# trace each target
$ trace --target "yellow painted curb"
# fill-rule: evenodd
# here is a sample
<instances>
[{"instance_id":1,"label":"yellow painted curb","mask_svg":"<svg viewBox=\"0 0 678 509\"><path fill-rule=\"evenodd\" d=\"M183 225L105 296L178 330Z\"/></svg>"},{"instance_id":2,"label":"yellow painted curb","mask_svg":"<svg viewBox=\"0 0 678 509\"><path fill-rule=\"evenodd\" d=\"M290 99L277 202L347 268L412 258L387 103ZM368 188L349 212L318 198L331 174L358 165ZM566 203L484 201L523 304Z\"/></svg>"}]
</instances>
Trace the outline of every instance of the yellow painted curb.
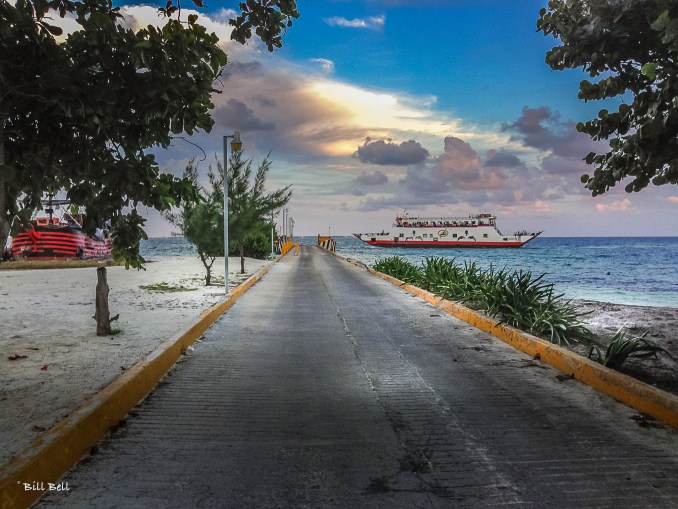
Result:
<instances>
[{"instance_id":1,"label":"yellow painted curb","mask_svg":"<svg viewBox=\"0 0 678 509\"><path fill-rule=\"evenodd\" d=\"M283 257L279 256L273 262L232 290L229 298L204 311L195 322L182 332L166 340L154 351L81 406L66 418L34 441L30 446L8 463L0 467L0 509L26 509L49 488L49 483L54 483L86 453L140 401L149 393L179 358L182 352L199 338L234 302L267 273L271 266ZM24 482L39 489L24 489Z\"/></svg>"},{"instance_id":2,"label":"yellow painted curb","mask_svg":"<svg viewBox=\"0 0 678 509\"><path fill-rule=\"evenodd\" d=\"M521 351L539 359L564 373L577 379L597 390L635 409L658 419L673 427L678 429L678 397L614 370L573 352L509 326L499 324L497 320L487 317L461 305L441 298L430 292L408 284L390 276L368 268L369 272L397 286L481 330L491 334Z\"/></svg>"}]
</instances>

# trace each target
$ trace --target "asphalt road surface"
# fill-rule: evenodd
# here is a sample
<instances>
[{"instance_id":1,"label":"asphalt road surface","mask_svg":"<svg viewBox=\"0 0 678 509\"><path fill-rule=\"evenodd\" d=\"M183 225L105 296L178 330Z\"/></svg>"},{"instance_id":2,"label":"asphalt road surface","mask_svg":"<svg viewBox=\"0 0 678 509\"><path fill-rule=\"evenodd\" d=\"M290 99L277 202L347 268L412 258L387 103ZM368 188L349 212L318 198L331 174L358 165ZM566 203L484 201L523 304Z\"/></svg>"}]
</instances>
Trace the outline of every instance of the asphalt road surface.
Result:
<instances>
[{"instance_id":1,"label":"asphalt road surface","mask_svg":"<svg viewBox=\"0 0 678 509\"><path fill-rule=\"evenodd\" d=\"M71 491L47 494L37 507L90 508L493 508L678 508L678 432L645 419L627 408L358 268L315 247L303 247L299 256L287 255L228 311L127 420L126 425L104 440L97 451L64 477Z\"/></svg>"}]
</instances>

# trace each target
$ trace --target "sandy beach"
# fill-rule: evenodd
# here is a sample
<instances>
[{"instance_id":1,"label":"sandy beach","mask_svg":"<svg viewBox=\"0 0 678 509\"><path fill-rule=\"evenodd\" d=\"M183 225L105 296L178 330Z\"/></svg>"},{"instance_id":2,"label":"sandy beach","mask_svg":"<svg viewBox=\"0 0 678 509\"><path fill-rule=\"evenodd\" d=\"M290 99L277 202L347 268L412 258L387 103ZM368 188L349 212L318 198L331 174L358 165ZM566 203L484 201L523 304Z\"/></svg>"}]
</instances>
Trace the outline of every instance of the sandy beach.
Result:
<instances>
[{"instance_id":1,"label":"sandy beach","mask_svg":"<svg viewBox=\"0 0 678 509\"><path fill-rule=\"evenodd\" d=\"M112 314L120 314L120 320L112 324L122 331L116 335L99 337L95 335L94 300L97 279L95 268L0 271L0 344L2 351L0 363L0 462L4 463L23 449L34 439L55 424L153 350L168 337L182 330L204 310L223 298L223 286L204 287L202 264L196 257L177 257L148 262L146 271L126 270L122 267L108 267L110 309ZM594 311L586 319L593 332L609 339L624 322L634 335L650 330L648 337L669 351L674 358L662 354L660 358L628 362L628 373L678 394L678 309L620 305L589 301L575 301L582 311ZM246 276L256 273L270 261L246 259ZM186 287L187 291L160 292L140 287L161 284ZM239 270L239 258L230 258L230 271ZM217 260L214 265L217 277L224 261Z\"/></svg>"},{"instance_id":2,"label":"sandy beach","mask_svg":"<svg viewBox=\"0 0 678 509\"><path fill-rule=\"evenodd\" d=\"M220 301L224 294L223 286L204 287L204 269L198 257L176 257L149 261L144 272L118 266L108 267L109 305L112 316L119 313L119 320L111 324L122 331L114 336L96 336L96 324L93 318L95 291L97 281L96 268L28 270L0 270L0 398L0 463L5 463L37 437L69 414L88 398L112 382L120 373L134 365L169 337L184 329L205 309ZM228 258L232 287L272 262L247 258L245 263L246 275L236 274L240 267L240 258ZM140 287L163 283L187 290L164 292ZM223 281L223 260L216 259L213 273Z\"/></svg>"}]
</instances>

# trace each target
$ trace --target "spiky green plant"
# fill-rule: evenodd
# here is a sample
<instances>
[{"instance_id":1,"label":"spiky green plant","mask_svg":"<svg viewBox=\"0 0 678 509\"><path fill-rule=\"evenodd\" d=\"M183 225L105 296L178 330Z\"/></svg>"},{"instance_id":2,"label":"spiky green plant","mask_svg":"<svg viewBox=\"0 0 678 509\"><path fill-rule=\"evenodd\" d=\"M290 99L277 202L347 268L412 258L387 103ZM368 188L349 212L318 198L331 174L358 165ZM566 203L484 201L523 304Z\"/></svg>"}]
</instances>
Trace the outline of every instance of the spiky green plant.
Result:
<instances>
[{"instance_id":1,"label":"spiky green plant","mask_svg":"<svg viewBox=\"0 0 678 509\"><path fill-rule=\"evenodd\" d=\"M383 259L375 265L375 269L430 291L444 298L459 301L470 306L484 308L489 316L497 317L504 323L547 339L556 344L565 345L575 342L589 346L597 344L592 334L581 319L586 313L579 313L570 303L554 292L554 286L543 282L544 274L534 277L531 272L520 271L509 273L506 269L496 270L491 266L483 272L474 262L458 267L453 260L427 258L420 268L398 257Z\"/></svg>"},{"instance_id":2,"label":"spiky green plant","mask_svg":"<svg viewBox=\"0 0 678 509\"><path fill-rule=\"evenodd\" d=\"M465 261L464 267L454 272L448 280L438 285L438 290L436 293L446 299L452 299L467 303L470 302L476 302L478 299L477 295L479 290L482 286L483 276L483 272L478 267L475 262L469 263Z\"/></svg>"},{"instance_id":3,"label":"spiky green plant","mask_svg":"<svg viewBox=\"0 0 678 509\"><path fill-rule=\"evenodd\" d=\"M421 270L421 277L423 288L434 293L438 293L438 289L448 281L457 278L461 269L454 263L454 259L451 260L440 257L438 258L426 258Z\"/></svg>"},{"instance_id":4,"label":"spiky green plant","mask_svg":"<svg viewBox=\"0 0 678 509\"><path fill-rule=\"evenodd\" d=\"M542 283L544 274L535 277L529 272L518 271L504 278L503 284L495 286L493 291L486 295L486 310L488 315L501 318L501 322L542 337L558 345L567 345L574 342L590 345L595 343L593 335L580 318L586 314L577 312L570 302L562 300L563 294L555 294L553 284Z\"/></svg>"},{"instance_id":5,"label":"spiky green plant","mask_svg":"<svg viewBox=\"0 0 678 509\"><path fill-rule=\"evenodd\" d=\"M378 271L396 278L407 283L419 286L421 285L421 269L400 257L396 256L391 257L380 260L374 265L374 269Z\"/></svg>"},{"instance_id":6,"label":"spiky green plant","mask_svg":"<svg viewBox=\"0 0 678 509\"><path fill-rule=\"evenodd\" d=\"M593 346L589 353L589 358L592 358L604 366L617 370L630 358L645 358L653 356L656 358L659 352L668 352L664 349L646 338L648 330L639 336L626 337L627 330L624 324L615 334L604 355L602 355L600 350L597 346Z\"/></svg>"}]
</instances>

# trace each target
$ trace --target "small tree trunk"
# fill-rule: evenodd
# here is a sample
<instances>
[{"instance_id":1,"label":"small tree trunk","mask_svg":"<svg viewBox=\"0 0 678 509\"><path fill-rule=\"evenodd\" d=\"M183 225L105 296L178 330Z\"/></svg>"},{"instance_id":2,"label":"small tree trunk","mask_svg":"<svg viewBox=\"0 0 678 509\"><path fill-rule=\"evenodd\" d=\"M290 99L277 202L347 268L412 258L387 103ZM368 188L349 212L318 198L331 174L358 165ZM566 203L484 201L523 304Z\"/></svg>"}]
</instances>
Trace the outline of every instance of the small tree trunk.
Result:
<instances>
[{"instance_id":1,"label":"small tree trunk","mask_svg":"<svg viewBox=\"0 0 678 509\"><path fill-rule=\"evenodd\" d=\"M97 322L97 335L101 336L112 334L111 322L108 302L109 288L107 282L107 275L105 267L99 267L97 270L97 277L95 313L94 317Z\"/></svg>"},{"instance_id":2,"label":"small tree trunk","mask_svg":"<svg viewBox=\"0 0 678 509\"><path fill-rule=\"evenodd\" d=\"M197 252L204 266L206 271L205 280L205 285L210 287L211 283L211 268L214 262L214 258L211 258L209 264L207 260L208 257L201 251Z\"/></svg>"},{"instance_id":3,"label":"small tree trunk","mask_svg":"<svg viewBox=\"0 0 678 509\"><path fill-rule=\"evenodd\" d=\"M4 176L0 173L0 261L1 261L10 231L10 223L8 219L9 217L7 213L9 206L7 202L7 185ZM6 158L4 136L4 117L0 117L0 166L6 163Z\"/></svg>"},{"instance_id":4,"label":"small tree trunk","mask_svg":"<svg viewBox=\"0 0 678 509\"><path fill-rule=\"evenodd\" d=\"M7 208L6 200L7 196L6 189L6 185L4 179L0 175L0 262L2 258L10 231L10 224L7 218L6 210Z\"/></svg>"},{"instance_id":5,"label":"small tree trunk","mask_svg":"<svg viewBox=\"0 0 678 509\"><path fill-rule=\"evenodd\" d=\"M241 268L241 274L245 274L245 266L244 249L244 245L242 242L239 247L240 254Z\"/></svg>"}]
</instances>

